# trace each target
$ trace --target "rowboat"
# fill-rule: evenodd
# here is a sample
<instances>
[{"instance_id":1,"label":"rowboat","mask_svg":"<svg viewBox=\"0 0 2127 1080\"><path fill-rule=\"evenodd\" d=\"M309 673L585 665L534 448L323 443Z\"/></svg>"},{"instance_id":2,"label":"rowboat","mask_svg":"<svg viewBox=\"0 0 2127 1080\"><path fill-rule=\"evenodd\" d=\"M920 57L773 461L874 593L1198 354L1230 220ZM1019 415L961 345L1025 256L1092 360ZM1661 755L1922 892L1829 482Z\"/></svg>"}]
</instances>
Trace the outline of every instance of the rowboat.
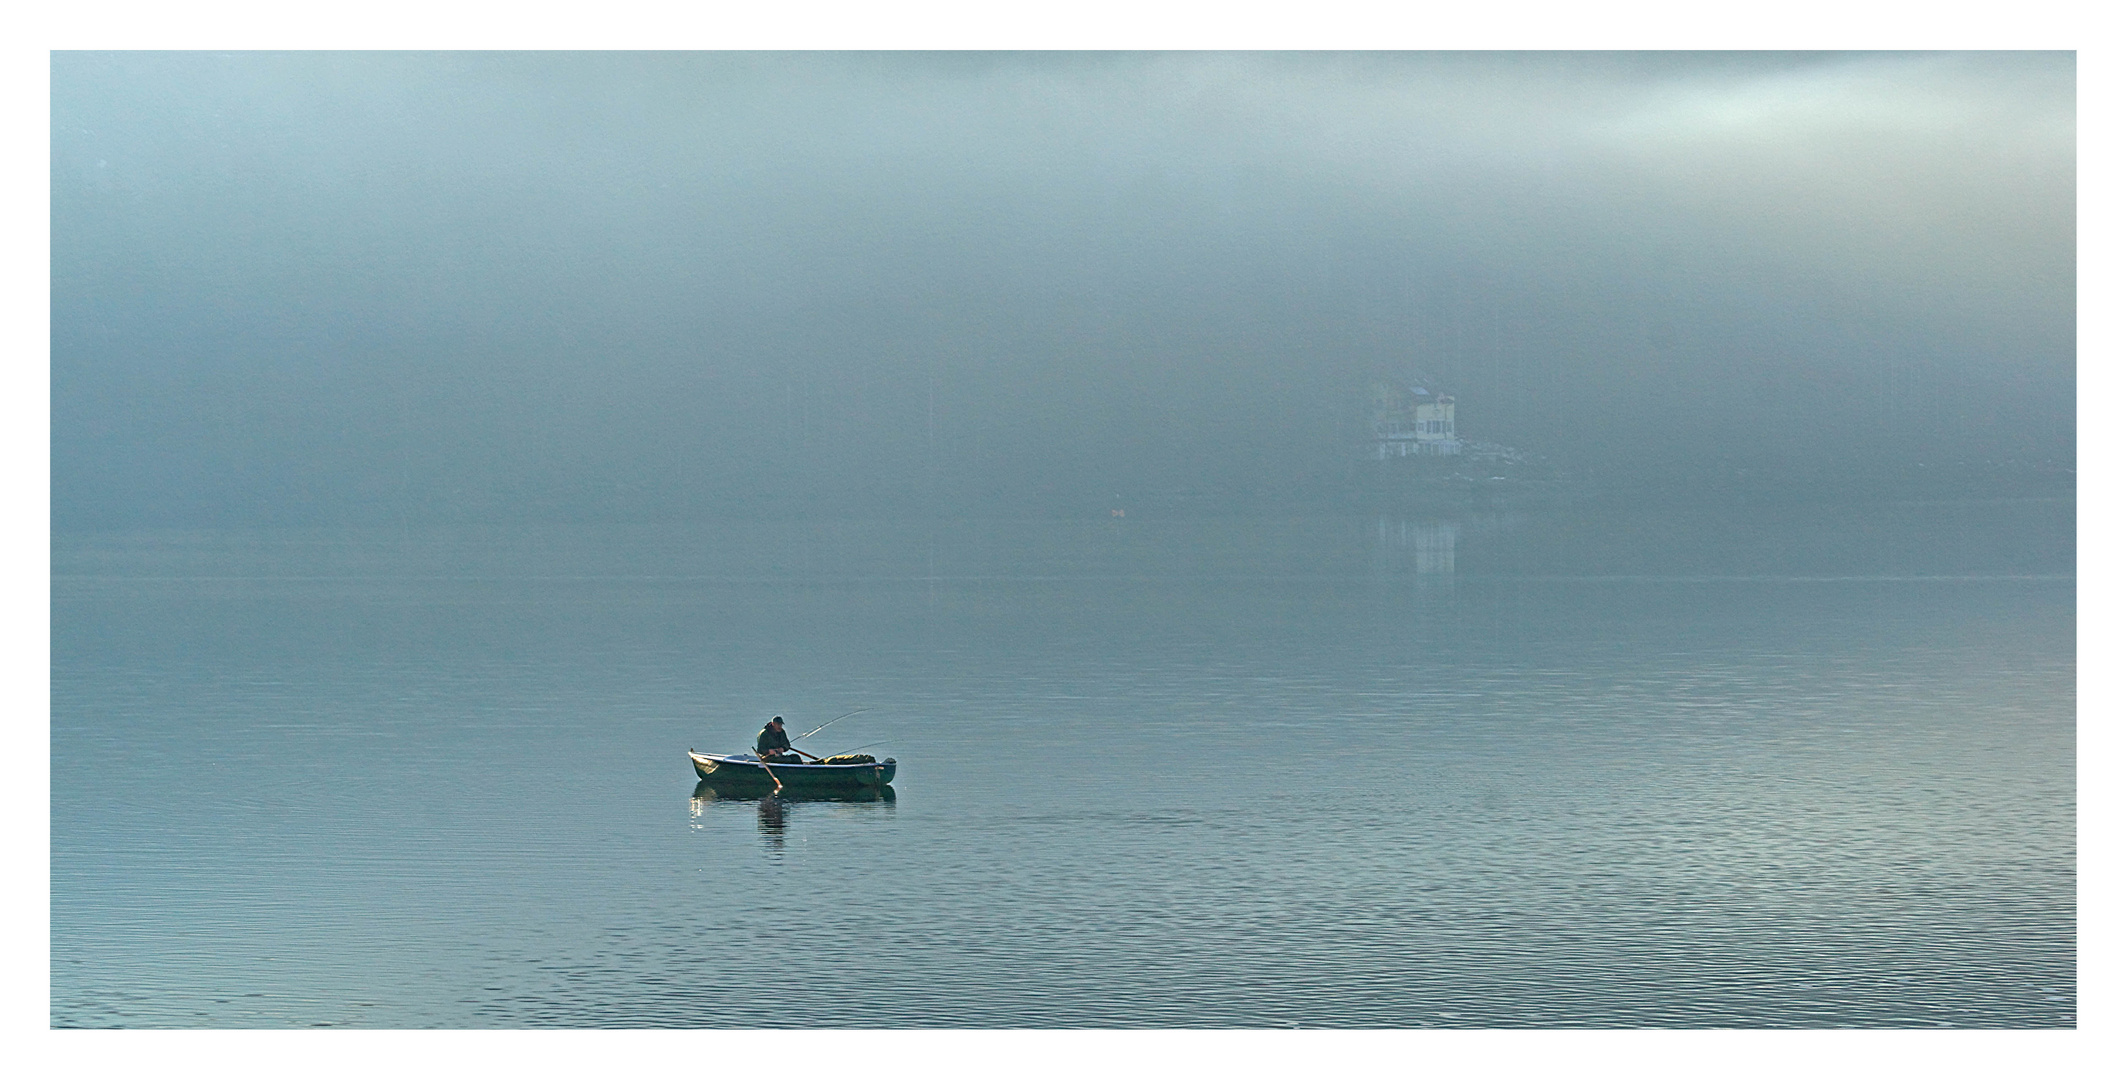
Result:
<instances>
[{"instance_id":1,"label":"rowboat","mask_svg":"<svg viewBox=\"0 0 2127 1080\"><path fill-rule=\"evenodd\" d=\"M687 754L700 779L722 785L780 786L791 790L830 790L854 788L884 788L893 780L896 770L895 758L872 763L833 765L807 763L801 764L772 763L766 766L753 754L723 755L703 754L690 749Z\"/></svg>"}]
</instances>

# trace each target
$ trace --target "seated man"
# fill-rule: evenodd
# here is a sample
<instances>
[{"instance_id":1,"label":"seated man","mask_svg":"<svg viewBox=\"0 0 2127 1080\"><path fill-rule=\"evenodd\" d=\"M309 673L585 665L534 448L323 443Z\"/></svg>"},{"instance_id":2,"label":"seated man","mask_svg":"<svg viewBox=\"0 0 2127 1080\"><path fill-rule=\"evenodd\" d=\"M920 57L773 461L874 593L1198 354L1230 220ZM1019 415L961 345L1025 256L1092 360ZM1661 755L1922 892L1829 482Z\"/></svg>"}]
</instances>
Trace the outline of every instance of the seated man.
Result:
<instances>
[{"instance_id":1,"label":"seated man","mask_svg":"<svg viewBox=\"0 0 2127 1080\"><path fill-rule=\"evenodd\" d=\"M782 719L778 716L771 719L760 732L756 741L756 754L759 759L770 764L794 764L804 762L799 752L794 751L784 730Z\"/></svg>"}]
</instances>

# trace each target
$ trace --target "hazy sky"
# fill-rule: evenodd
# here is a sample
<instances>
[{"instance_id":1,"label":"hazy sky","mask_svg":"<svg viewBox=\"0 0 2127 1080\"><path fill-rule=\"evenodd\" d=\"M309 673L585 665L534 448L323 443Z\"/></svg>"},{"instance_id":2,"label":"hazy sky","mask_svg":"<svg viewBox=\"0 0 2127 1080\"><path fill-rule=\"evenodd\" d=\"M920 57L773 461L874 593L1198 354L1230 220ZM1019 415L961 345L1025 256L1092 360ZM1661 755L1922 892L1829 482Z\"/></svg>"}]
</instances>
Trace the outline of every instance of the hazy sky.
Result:
<instances>
[{"instance_id":1,"label":"hazy sky","mask_svg":"<svg viewBox=\"0 0 2127 1080\"><path fill-rule=\"evenodd\" d=\"M1360 449L1367 381L1378 373L1428 372L1461 397L1461 430L1613 476L1676 466L1767 471L2073 455L2075 69L2073 55L1435 54L59 54L53 58L53 505L58 526L177 521L693 516L799 505L865 512L937 502L949 511L1069 505L1091 493L1302 492L1335 476Z\"/></svg>"}]
</instances>

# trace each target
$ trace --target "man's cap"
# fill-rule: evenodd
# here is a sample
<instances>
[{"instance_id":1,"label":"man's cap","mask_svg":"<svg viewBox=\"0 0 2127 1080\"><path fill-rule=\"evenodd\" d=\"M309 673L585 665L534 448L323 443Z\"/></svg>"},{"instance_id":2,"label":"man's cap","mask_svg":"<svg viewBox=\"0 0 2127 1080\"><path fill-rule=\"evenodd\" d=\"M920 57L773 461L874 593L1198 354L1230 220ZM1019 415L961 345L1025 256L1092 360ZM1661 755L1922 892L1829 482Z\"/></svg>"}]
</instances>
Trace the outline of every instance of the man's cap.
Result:
<instances>
[{"instance_id":1,"label":"man's cap","mask_svg":"<svg viewBox=\"0 0 2127 1080\"><path fill-rule=\"evenodd\" d=\"M771 719L770 723L775 724L780 724L783 722L781 716L776 716Z\"/></svg>"}]
</instances>

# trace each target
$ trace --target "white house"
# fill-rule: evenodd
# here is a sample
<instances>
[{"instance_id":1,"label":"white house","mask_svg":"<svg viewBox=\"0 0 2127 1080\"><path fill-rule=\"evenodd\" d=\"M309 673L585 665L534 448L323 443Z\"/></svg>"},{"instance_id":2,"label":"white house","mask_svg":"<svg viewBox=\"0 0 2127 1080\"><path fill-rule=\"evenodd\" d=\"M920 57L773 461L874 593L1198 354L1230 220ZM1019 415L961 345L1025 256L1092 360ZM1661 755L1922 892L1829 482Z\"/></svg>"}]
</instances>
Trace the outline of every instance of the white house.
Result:
<instances>
[{"instance_id":1,"label":"white house","mask_svg":"<svg viewBox=\"0 0 2127 1080\"><path fill-rule=\"evenodd\" d=\"M1463 453L1463 444L1456 434L1454 397L1434 392L1421 385L1382 381L1373 385L1372 417L1377 459L1413 456L1453 456Z\"/></svg>"}]
</instances>

